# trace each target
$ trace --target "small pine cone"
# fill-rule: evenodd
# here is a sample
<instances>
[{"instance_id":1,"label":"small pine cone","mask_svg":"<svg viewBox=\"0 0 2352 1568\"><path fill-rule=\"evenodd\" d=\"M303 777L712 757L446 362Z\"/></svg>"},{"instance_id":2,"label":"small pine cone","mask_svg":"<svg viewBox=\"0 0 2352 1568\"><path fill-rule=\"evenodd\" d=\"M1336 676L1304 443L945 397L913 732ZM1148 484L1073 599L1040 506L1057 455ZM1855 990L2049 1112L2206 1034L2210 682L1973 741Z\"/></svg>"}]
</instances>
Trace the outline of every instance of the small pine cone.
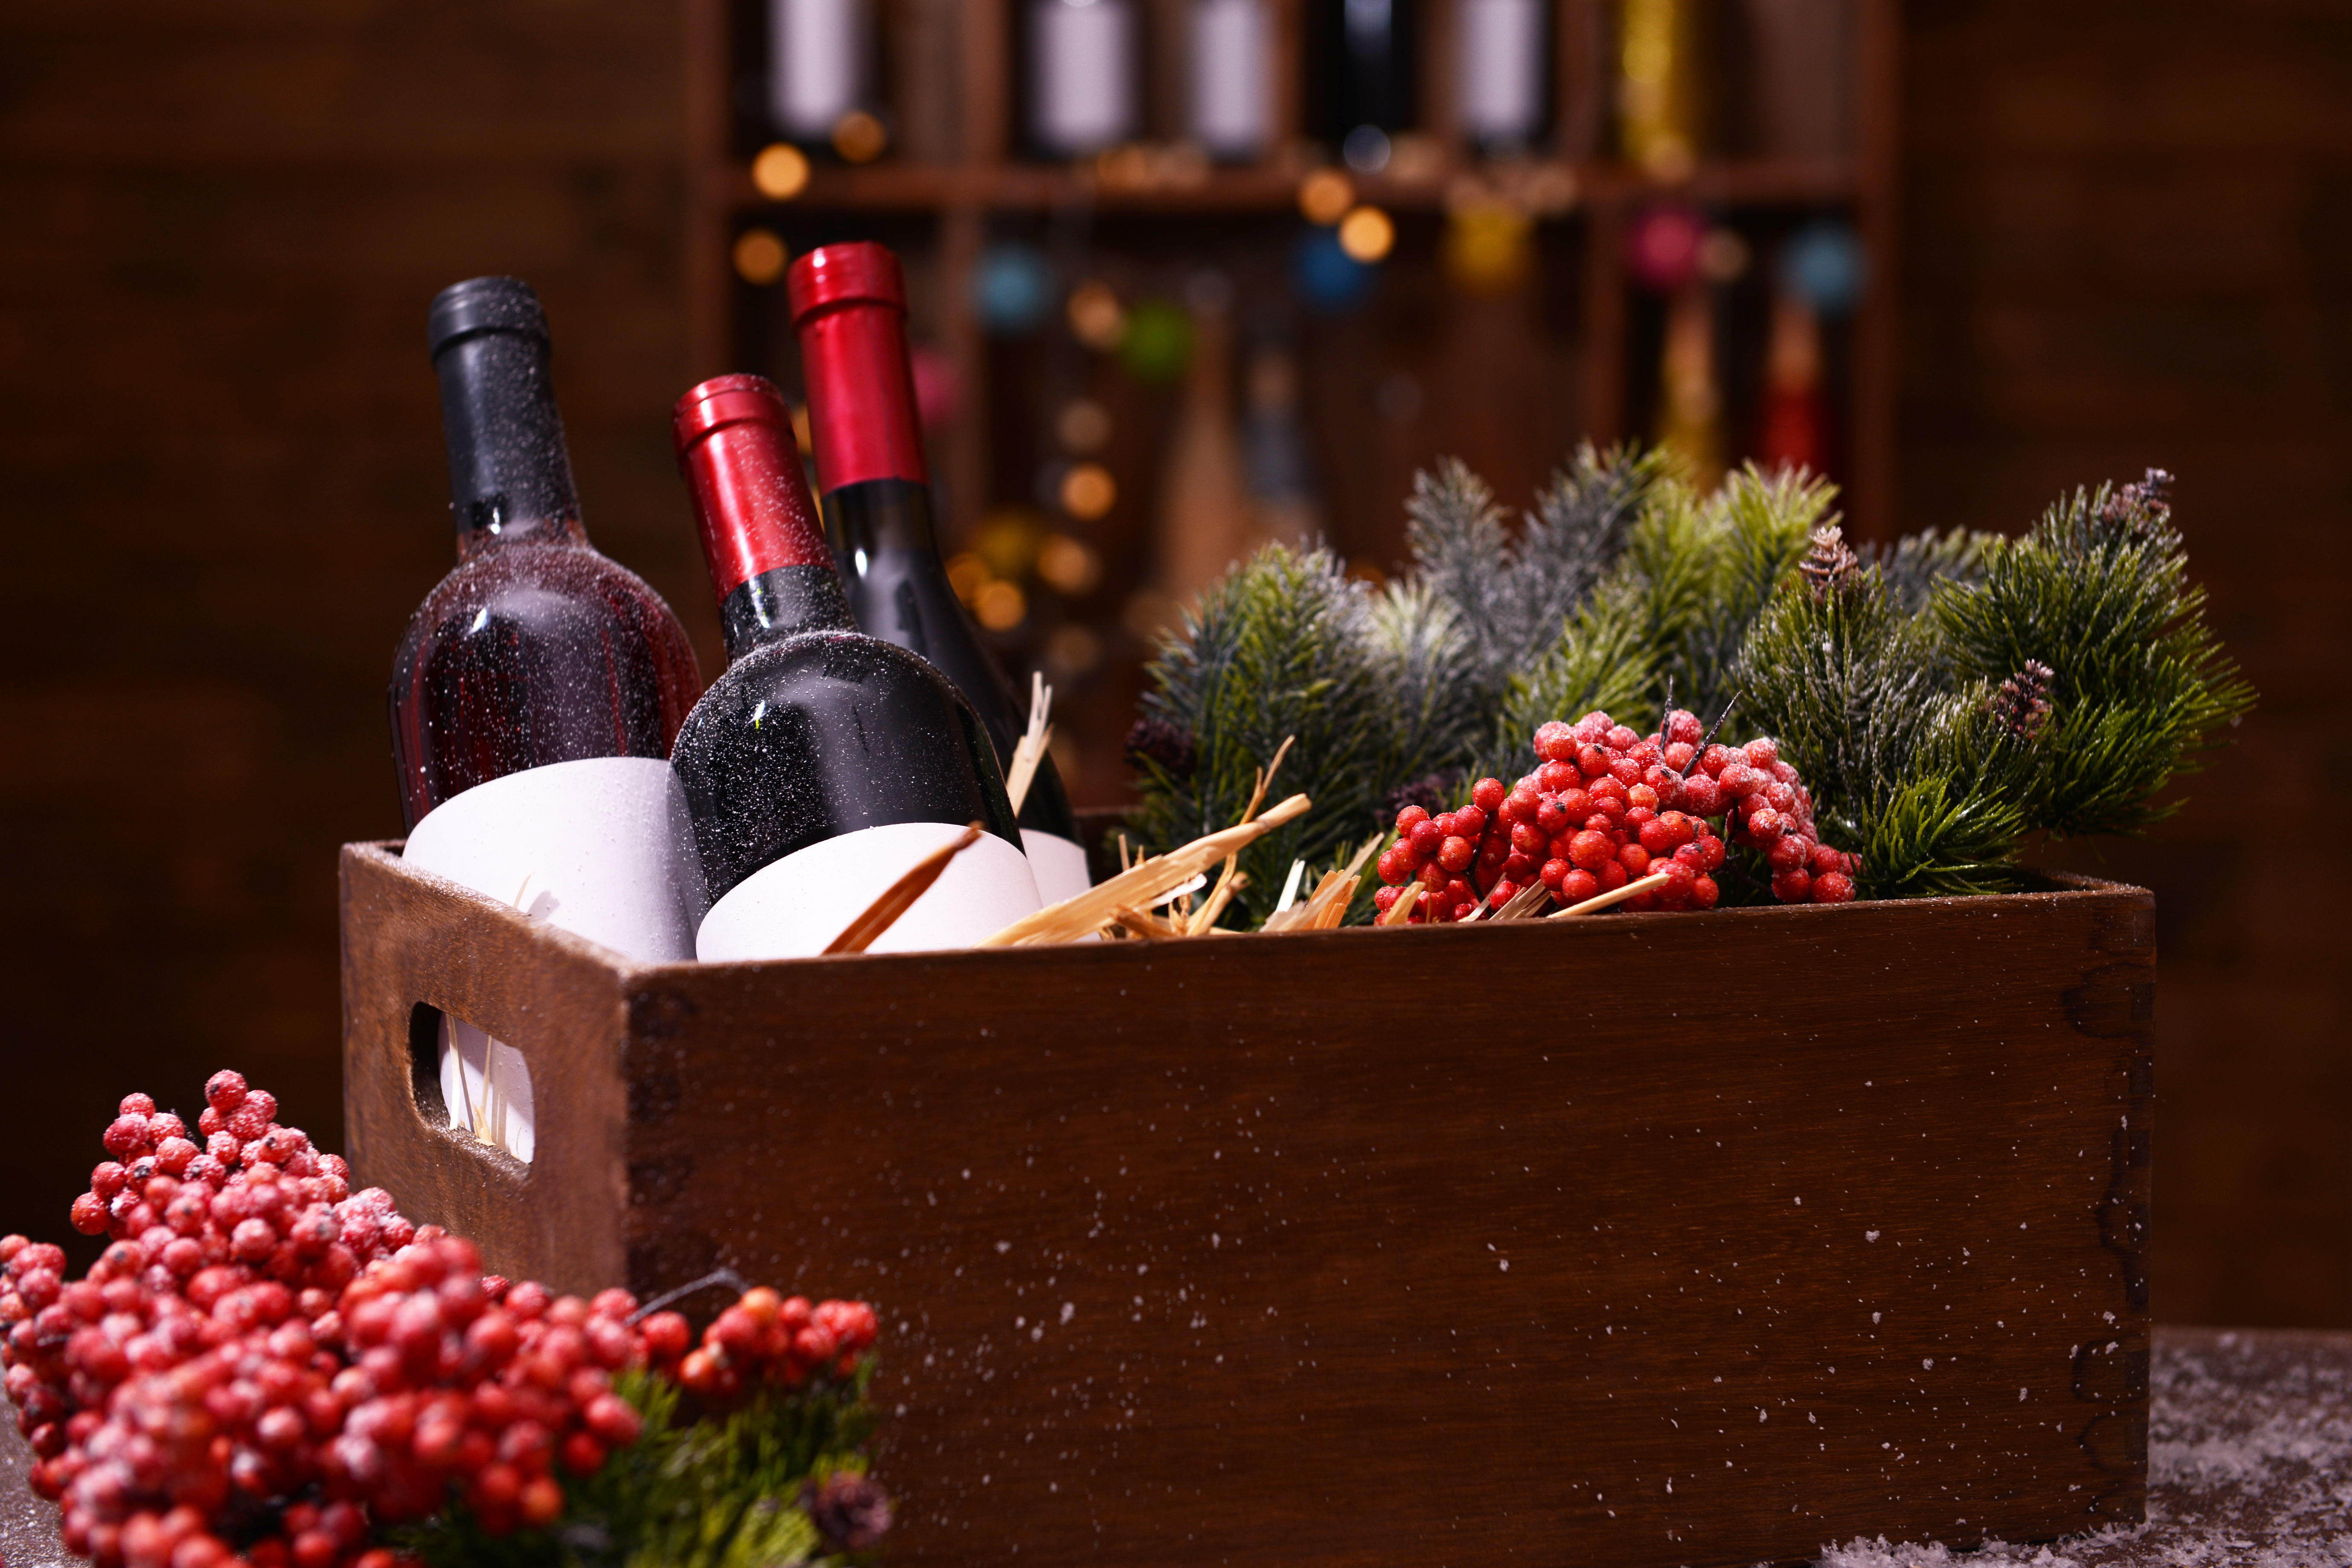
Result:
<instances>
[{"instance_id":1,"label":"small pine cone","mask_svg":"<svg viewBox=\"0 0 2352 1568\"><path fill-rule=\"evenodd\" d=\"M1988 710L2004 732L2021 743L2032 743L2042 731L2052 710L2046 695L2055 673L2046 665L2030 658L2021 669L2004 681L1988 700Z\"/></svg>"},{"instance_id":2,"label":"small pine cone","mask_svg":"<svg viewBox=\"0 0 2352 1568\"><path fill-rule=\"evenodd\" d=\"M1167 720L1143 716L1133 723L1126 739L1125 750L1129 761L1148 760L1156 763L1179 784L1191 780L1198 761L1193 737Z\"/></svg>"},{"instance_id":3,"label":"small pine cone","mask_svg":"<svg viewBox=\"0 0 2352 1568\"><path fill-rule=\"evenodd\" d=\"M2100 519L2105 524L2124 530L2137 538L2144 538L2167 525L2170 516L2168 494L2175 477L2162 468L2149 468L2139 481L2120 486L2110 494L2100 509Z\"/></svg>"},{"instance_id":4,"label":"small pine cone","mask_svg":"<svg viewBox=\"0 0 2352 1568\"><path fill-rule=\"evenodd\" d=\"M866 1476L840 1471L827 1478L821 1486L803 1486L802 1502L820 1534L847 1551L861 1552L878 1546L892 1526L893 1519L889 1499L880 1486Z\"/></svg>"},{"instance_id":5,"label":"small pine cone","mask_svg":"<svg viewBox=\"0 0 2352 1568\"><path fill-rule=\"evenodd\" d=\"M1859 570L1859 557L1843 542L1842 527L1832 525L1813 531L1810 551L1799 567L1816 600L1844 588Z\"/></svg>"}]
</instances>

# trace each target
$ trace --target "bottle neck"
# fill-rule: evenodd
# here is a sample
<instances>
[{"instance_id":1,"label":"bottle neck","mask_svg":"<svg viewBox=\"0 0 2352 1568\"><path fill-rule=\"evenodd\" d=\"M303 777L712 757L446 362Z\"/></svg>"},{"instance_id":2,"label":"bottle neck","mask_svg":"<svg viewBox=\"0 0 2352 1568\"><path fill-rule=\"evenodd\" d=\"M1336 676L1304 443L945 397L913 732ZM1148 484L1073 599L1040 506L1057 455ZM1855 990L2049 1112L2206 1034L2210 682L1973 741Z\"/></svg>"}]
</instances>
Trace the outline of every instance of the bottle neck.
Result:
<instances>
[{"instance_id":1,"label":"bottle neck","mask_svg":"<svg viewBox=\"0 0 2352 1568\"><path fill-rule=\"evenodd\" d=\"M911 555L938 559L938 550L930 492L926 485L901 479L885 478L845 485L826 491L822 499L825 528L835 562L845 570L864 578L871 563L879 557Z\"/></svg>"},{"instance_id":2,"label":"bottle neck","mask_svg":"<svg viewBox=\"0 0 2352 1568\"><path fill-rule=\"evenodd\" d=\"M586 544L563 429L552 393L547 341L534 332L486 329L446 342L436 355L458 555L465 560L500 545L522 542Z\"/></svg>"},{"instance_id":3,"label":"bottle neck","mask_svg":"<svg viewBox=\"0 0 2352 1568\"><path fill-rule=\"evenodd\" d=\"M827 496L846 487L877 479L899 479L922 488L928 481L901 306L877 300L855 299L813 310L799 320L798 328L818 487Z\"/></svg>"},{"instance_id":4,"label":"bottle neck","mask_svg":"<svg viewBox=\"0 0 2352 1568\"><path fill-rule=\"evenodd\" d=\"M730 661L761 646L807 631L854 629L848 601L830 553L790 435L777 422L748 418L722 426L688 446L682 458L719 605L726 649Z\"/></svg>"}]
</instances>

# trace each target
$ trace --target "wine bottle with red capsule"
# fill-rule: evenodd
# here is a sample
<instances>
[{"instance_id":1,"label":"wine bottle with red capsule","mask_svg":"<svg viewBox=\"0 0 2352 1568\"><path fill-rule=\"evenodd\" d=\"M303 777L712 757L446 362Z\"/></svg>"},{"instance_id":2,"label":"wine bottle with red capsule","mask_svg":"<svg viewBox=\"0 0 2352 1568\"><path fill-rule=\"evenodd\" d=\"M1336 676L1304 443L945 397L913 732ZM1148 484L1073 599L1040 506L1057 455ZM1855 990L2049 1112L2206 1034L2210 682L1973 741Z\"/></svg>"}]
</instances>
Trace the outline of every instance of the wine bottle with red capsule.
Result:
<instances>
[{"instance_id":1,"label":"wine bottle with red capsule","mask_svg":"<svg viewBox=\"0 0 2352 1568\"><path fill-rule=\"evenodd\" d=\"M984 647L947 576L938 546L905 331L906 295L898 260L880 245L861 242L821 247L801 256L787 273L789 301L801 347L814 460L827 537L860 629L923 655L966 694L993 742L1000 766L1009 769L1027 718L1003 670ZM1090 879L1074 814L1052 759L1042 758L1019 811L1022 836L1042 896L1050 905L1087 889Z\"/></svg>"},{"instance_id":2,"label":"wine bottle with red capsule","mask_svg":"<svg viewBox=\"0 0 2352 1568\"><path fill-rule=\"evenodd\" d=\"M871 946L876 952L964 948L1041 907L992 742L969 701L933 665L899 645L858 632L803 475L788 405L772 384L755 375L728 375L697 385L675 407L674 435L711 574L729 661L681 728L672 759L690 811L709 905L697 933L697 954L706 961L745 961L819 954L878 897L920 860L978 821L984 831Z\"/></svg>"},{"instance_id":3,"label":"wine bottle with red capsule","mask_svg":"<svg viewBox=\"0 0 2352 1568\"><path fill-rule=\"evenodd\" d=\"M395 658L389 703L409 861L639 960L689 959L698 892L682 797L667 760L670 744L701 688L692 648L673 613L647 584L593 549L584 531L551 379L549 331L538 298L522 280L488 276L455 284L433 301L427 343L440 383L459 561L411 619Z\"/></svg>"}]
</instances>

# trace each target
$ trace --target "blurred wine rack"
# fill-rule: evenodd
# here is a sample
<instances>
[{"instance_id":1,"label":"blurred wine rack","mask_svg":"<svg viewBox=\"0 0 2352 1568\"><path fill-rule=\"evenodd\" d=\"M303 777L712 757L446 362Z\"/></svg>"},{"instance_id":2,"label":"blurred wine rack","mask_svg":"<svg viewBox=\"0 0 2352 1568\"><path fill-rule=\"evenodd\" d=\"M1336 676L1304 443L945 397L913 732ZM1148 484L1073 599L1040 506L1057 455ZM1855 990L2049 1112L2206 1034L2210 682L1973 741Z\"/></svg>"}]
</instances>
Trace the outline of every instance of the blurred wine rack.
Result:
<instances>
[{"instance_id":1,"label":"blurred wine rack","mask_svg":"<svg viewBox=\"0 0 2352 1568\"><path fill-rule=\"evenodd\" d=\"M1265 28L1260 145L1253 156L1214 158L1188 137L1186 18L1203 0L1050 0L1126 7L1135 31L1132 133L1085 157L1042 156L1027 102L1038 90L1032 0L869 0L861 6L866 89L832 135L788 137L770 109L771 24L793 0L686 0L689 166L687 289L694 375L754 368L793 391L799 380L781 272L791 255L844 238L881 239L906 260L944 536L962 591L1015 676L1039 666L1056 685L1057 753L1080 801L1115 799L1125 780L1118 752L1154 635L1202 571L1183 562L1187 479L1234 465L1248 433L1203 446L1199 397L1213 394L1222 421L1258 393L1267 343L1290 381L1307 496L1301 525L1373 576L1401 559L1412 473L1446 454L1465 458L1515 516L1580 437L1654 439L1670 431L1676 394L1675 289L1644 276L1645 226L1685 214L1706 274L1685 296L1704 299L1715 467L1769 453L1764 387L1781 362L1774 264L1825 226L1846 237L1850 300L1819 322L1823 421L1814 459L1842 485L1849 528L1865 537L1891 532L1898 14L1895 0L1545 0L1541 6L1541 115L1533 133L1500 153L1467 124L1460 56L1470 0L1394 0L1411 100L1376 161L1354 156L1330 110L1330 15L1364 0L1258 0ZM1681 26L1704 108L1664 156L1633 105L1639 30ZM1378 273L1344 309L1304 297L1307 238L1367 209ZM1003 254L1029 258L1046 297L1018 331L989 317ZM1480 215L1501 214L1502 275L1475 277ZM1767 99L1811 119L1794 139L1770 122Z\"/></svg>"}]
</instances>

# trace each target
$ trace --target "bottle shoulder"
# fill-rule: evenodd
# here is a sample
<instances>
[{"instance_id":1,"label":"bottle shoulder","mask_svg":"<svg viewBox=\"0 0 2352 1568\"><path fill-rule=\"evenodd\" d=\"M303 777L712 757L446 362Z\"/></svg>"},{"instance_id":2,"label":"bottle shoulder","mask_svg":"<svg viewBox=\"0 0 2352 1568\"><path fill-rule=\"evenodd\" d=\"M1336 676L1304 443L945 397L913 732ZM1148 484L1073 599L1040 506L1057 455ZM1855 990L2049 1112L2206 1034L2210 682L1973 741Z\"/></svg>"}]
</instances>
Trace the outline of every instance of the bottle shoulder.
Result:
<instances>
[{"instance_id":1,"label":"bottle shoulder","mask_svg":"<svg viewBox=\"0 0 2352 1568\"><path fill-rule=\"evenodd\" d=\"M710 684L680 734L680 746L696 731L765 709L772 712L782 707L830 706L845 699L905 695L936 707L968 706L950 682L920 656L889 642L852 630L826 628L803 632L758 646L735 658Z\"/></svg>"},{"instance_id":2,"label":"bottle shoulder","mask_svg":"<svg viewBox=\"0 0 2352 1568\"><path fill-rule=\"evenodd\" d=\"M690 643L668 604L640 576L586 543L519 543L488 551L458 563L429 593L410 621L403 642L404 652L497 628L505 634L570 636L587 629L626 628L660 643L663 653L692 659Z\"/></svg>"}]
</instances>

